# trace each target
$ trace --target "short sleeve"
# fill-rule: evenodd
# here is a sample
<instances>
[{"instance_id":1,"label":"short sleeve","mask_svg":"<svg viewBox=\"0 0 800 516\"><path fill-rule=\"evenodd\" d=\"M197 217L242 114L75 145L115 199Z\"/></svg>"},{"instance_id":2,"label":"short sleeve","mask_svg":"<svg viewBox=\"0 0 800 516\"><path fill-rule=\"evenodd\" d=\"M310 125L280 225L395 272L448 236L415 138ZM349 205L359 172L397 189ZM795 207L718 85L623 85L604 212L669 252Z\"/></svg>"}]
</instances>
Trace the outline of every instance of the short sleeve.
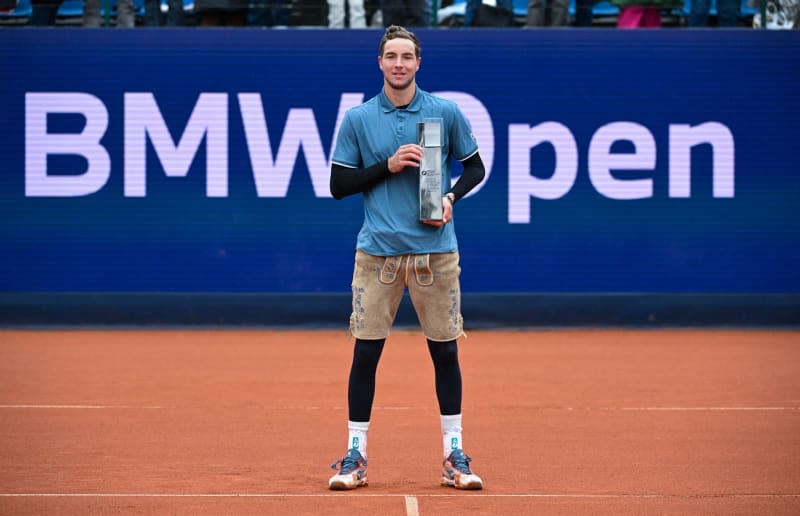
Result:
<instances>
[{"instance_id":1,"label":"short sleeve","mask_svg":"<svg viewBox=\"0 0 800 516\"><path fill-rule=\"evenodd\" d=\"M332 159L332 163L350 168L358 168L361 164L361 159L355 130L353 122L353 115L351 111L347 111L338 131Z\"/></svg>"},{"instance_id":2,"label":"short sleeve","mask_svg":"<svg viewBox=\"0 0 800 516\"><path fill-rule=\"evenodd\" d=\"M457 160L462 161L474 155L478 150L478 146L469 122L457 105L453 103L453 121L450 130L451 153Z\"/></svg>"}]
</instances>

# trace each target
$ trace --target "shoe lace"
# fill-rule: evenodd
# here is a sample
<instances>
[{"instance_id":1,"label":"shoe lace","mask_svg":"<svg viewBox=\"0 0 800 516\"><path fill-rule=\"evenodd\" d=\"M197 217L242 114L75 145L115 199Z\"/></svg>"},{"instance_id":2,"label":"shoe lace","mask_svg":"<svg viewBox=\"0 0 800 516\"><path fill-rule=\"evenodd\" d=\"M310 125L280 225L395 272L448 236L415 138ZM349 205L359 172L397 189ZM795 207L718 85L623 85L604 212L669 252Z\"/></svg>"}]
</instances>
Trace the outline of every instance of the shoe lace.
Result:
<instances>
[{"instance_id":1,"label":"shoe lace","mask_svg":"<svg viewBox=\"0 0 800 516\"><path fill-rule=\"evenodd\" d=\"M466 474L471 474L469 464L473 459L462 452L458 451L452 453L449 460L453 467Z\"/></svg>"},{"instance_id":2,"label":"shoe lace","mask_svg":"<svg viewBox=\"0 0 800 516\"><path fill-rule=\"evenodd\" d=\"M356 454L347 453L342 459L335 462L331 465L331 469L336 469L340 464L339 473L344 475L353 471L359 467L359 463L361 460L366 467L366 460Z\"/></svg>"}]
</instances>

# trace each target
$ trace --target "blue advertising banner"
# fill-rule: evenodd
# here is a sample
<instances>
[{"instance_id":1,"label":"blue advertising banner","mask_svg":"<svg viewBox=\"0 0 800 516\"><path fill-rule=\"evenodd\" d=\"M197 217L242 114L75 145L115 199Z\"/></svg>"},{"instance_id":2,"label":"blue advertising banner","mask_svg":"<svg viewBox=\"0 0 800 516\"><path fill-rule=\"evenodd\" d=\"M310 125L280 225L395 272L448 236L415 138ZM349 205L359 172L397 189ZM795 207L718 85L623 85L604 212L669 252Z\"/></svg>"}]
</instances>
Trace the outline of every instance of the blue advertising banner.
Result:
<instances>
[{"instance_id":1,"label":"blue advertising banner","mask_svg":"<svg viewBox=\"0 0 800 516\"><path fill-rule=\"evenodd\" d=\"M175 29L118 31L113 30L0 30L0 97L3 101L0 177L0 292L149 292L342 293L350 290L355 239L364 214L360 195L337 201L328 192L331 153L337 127L346 109L374 96L383 84L377 62L380 31ZM794 32L702 30L623 31L576 30L420 30L423 63L417 77L420 87L456 101L469 118L488 172L484 183L456 206L455 221L462 258L463 291L481 293L800 293L800 176L796 162L800 108L800 35Z\"/></svg>"}]
</instances>

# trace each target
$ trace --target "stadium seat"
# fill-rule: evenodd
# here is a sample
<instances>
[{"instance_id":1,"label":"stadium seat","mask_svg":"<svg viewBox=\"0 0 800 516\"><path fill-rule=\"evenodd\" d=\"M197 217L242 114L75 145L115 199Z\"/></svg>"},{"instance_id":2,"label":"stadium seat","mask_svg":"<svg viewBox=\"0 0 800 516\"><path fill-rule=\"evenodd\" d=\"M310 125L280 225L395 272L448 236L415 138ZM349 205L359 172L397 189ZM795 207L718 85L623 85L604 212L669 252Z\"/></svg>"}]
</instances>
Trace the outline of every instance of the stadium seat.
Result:
<instances>
[{"instance_id":1,"label":"stadium seat","mask_svg":"<svg viewBox=\"0 0 800 516\"><path fill-rule=\"evenodd\" d=\"M759 8L749 5L749 0L740 0L740 16L751 16L758 12L759 12ZM691 0L684 0L684 4L683 13L688 16L691 10ZM711 0L711 4L709 14L716 16L717 14L716 0Z\"/></svg>"},{"instance_id":2,"label":"stadium seat","mask_svg":"<svg viewBox=\"0 0 800 516\"><path fill-rule=\"evenodd\" d=\"M18 0L15 8L4 11L0 11L0 19L12 20L17 19L26 19L30 17L32 13L32 6L30 0Z\"/></svg>"},{"instance_id":3,"label":"stadium seat","mask_svg":"<svg viewBox=\"0 0 800 516\"><path fill-rule=\"evenodd\" d=\"M84 4L83 0L63 0L58 9L57 14L57 18L62 19L75 19L83 17L84 8ZM21 20L30 18L32 11L31 0L18 0L17 4L15 8L7 11L0 11L0 19L10 20L17 19ZM144 16L144 0L133 0L135 17L139 17ZM111 14L112 18L116 16L116 4L117 0L110 0ZM193 7L194 0L184 0L184 5L188 4ZM101 15L105 15L105 5L101 1ZM162 0L163 5L165 10L166 0Z\"/></svg>"},{"instance_id":4,"label":"stadium seat","mask_svg":"<svg viewBox=\"0 0 800 516\"><path fill-rule=\"evenodd\" d=\"M740 8L739 17L750 17L759 12L759 8L750 5L750 0L740 0ZM684 0L684 4L682 9L677 9L673 11L673 14L687 19L691 12L692 0ZM712 17L717 15L717 0L710 0L710 6L709 13Z\"/></svg>"},{"instance_id":5,"label":"stadium seat","mask_svg":"<svg viewBox=\"0 0 800 516\"><path fill-rule=\"evenodd\" d=\"M466 0L455 0L452 5L439 11L439 19L442 20L450 16L460 19L464 18L466 7ZM592 12L594 16L602 17L615 16L619 14L619 9L606 0L593 4ZM512 4L515 18L519 21L523 22L527 15L528 7L528 0L512 0ZM570 0L569 9L570 16L574 16L576 9L576 0ZM741 0L745 3L749 0Z\"/></svg>"},{"instance_id":6,"label":"stadium seat","mask_svg":"<svg viewBox=\"0 0 800 516\"><path fill-rule=\"evenodd\" d=\"M70 18L81 17L83 16L83 0L64 0L59 7L57 14L58 17ZM102 9L102 3L101 6Z\"/></svg>"},{"instance_id":7,"label":"stadium seat","mask_svg":"<svg viewBox=\"0 0 800 516\"><path fill-rule=\"evenodd\" d=\"M602 1L594 4L592 11L594 16L617 16L619 13L619 8L608 1ZM570 12L574 16L574 0L570 3L572 8Z\"/></svg>"}]
</instances>

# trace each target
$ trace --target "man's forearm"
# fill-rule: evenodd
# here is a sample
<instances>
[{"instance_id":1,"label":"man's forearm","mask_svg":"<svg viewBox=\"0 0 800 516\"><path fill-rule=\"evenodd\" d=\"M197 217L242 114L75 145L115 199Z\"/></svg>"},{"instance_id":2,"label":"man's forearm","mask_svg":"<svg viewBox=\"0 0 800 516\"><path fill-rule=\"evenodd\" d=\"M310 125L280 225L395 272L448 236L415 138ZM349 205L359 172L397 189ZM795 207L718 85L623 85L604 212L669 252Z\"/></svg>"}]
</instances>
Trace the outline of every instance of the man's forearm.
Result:
<instances>
[{"instance_id":1,"label":"man's forearm","mask_svg":"<svg viewBox=\"0 0 800 516\"><path fill-rule=\"evenodd\" d=\"M473 155L462 162L464 169L462 174L450 191L455 195L455 202L462 198L480 183L485 178L485 168L478 152Z\"/></svg>"},{"instance_id":2,"label":"man's forearm","mask_svg":"<svg viewBox=\"0 0 800 516\"><path fill-rule=\"evenodd\" d=\"M338 200L350 195L366 191L373 186L388 177L390 174L386 159L370 167L363 169L350 168L335 164L331 166L330 191L334 198Z\"/></svg>"}]
</instances>

